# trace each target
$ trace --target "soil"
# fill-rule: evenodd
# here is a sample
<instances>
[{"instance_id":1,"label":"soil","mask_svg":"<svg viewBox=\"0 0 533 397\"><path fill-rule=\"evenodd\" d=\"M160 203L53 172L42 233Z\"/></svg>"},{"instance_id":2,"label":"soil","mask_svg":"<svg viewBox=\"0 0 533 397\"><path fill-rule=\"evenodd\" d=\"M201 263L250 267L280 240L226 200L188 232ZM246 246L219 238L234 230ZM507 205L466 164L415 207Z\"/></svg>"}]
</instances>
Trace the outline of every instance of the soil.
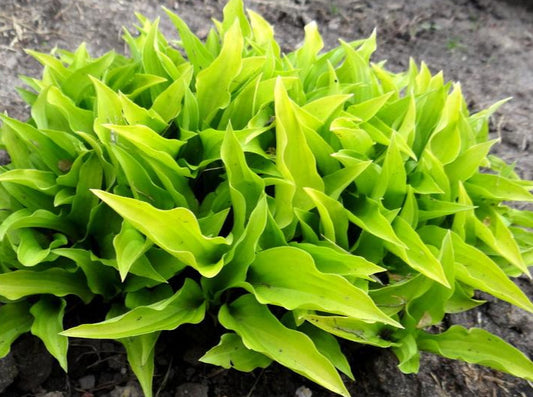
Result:
<instances>
[{"instance_id":1,"label":"soil","mask_svg":"<svg viewBox=\"0 0 533 397\"><path fill-rule=\"evenodd\" d=\"M444 70L447 79L460 81L473 112L503 98L514 97L493 119L492 135L501 137L501 144L495 149L498 155L514 163L522 177L533 179L533 4L531 0L418 0L247 0L246 6L259 12L274 25L278 39L285 51L293 50L303 38L303 26L312 20L317 20L327 46L334 46L339 38L352 40L368 36L377 26L379 48L373 60L388 59L388 67L393 70L406 69L410 57L427 63L433 71ZM21 85L16 75L38 76L42 67L23 52L23 48L49 52L55 46L72 50L85 40L91 54L98 55L112 49L124 52L124 45L120 38L121 26L132 28L135 23L134 10L152 18L162 16L161 28L170 35L176 35L159 6L164 5L178 12L201 38L207 34L212 16L220 19L224 1L210 0L157 1L153 0L0 0L0 110L20 119L28 118L28 109L17 96L14 88ZM133 397L143 395L127 366L124 351L120 345L107 341L72 340L69 354L70 374L64 374L39 341L30 336L23 336L14 344L11 354L0 361L0 396L80 396ZM160 397L269 396L332 396L327 391L277 365L247 374L224 370L198 363L197 358L217 340L209 332L185 327L179 331L165 334L157 347L155 389ZM397 362L390 352L347 344L343 348L353 367L356 382L346 382L352 396L533 396L533 386L528 382L484 368L423 354L419 375L404 375L396 368ZM482 327L502 337L533 358L533 317L525 312L487 296L479 295L488 302L476 310L447 317L444 326L459 324ZM532 281L521 277L517 282L533 300Z\"/></svg>"}]
</instances>

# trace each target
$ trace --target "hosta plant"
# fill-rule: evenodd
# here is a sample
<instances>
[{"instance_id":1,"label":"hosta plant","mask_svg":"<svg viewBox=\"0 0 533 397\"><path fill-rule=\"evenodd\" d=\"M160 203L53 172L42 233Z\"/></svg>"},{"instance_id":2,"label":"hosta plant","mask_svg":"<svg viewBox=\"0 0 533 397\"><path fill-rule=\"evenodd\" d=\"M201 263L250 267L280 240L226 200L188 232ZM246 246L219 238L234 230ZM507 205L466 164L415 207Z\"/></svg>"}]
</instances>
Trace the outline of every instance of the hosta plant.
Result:
<instances>
[{"instance_id":1,"label":"hosta plant","mask_svg":"<svg viewBox=\"0 0 533 397\"><path fill-rule=\"evenodd\" d=\"M158 30L158 22L140 16L137 34L124 33L130 56L109 53L93 59L82 44L75 52L56 50L51 54L28 52L44 65L42 78L22 78L29 88L19 91L31 108L31 118L25 122L2 115L1 143L12 161L0 169L0 357L9 353L11 343L26 331L38 336L66 371L68 337L115 339L125 346L129 361L147 396L151 396L155 345L161 332L200 322L222 330L219 344L207 351L200 361L247 372L275 361L341 395L350 395L338 372L352 378L351 368L339 345L339 339L390 349L397 355L402 372L418 371L420 350L487 366L533 381L533 364L522 352L480 328L438 327L446 314L469 310L483 303L473 295L480 290L532 313L533 305L509 277L526 274L533 263L533 212L514 208L512 202L533 200L533 182L521 180L509 165L488 153L495 140L488 140L488 119L500 104L470 115L458 84L446 83L441 73L432 75L426 65L411 64L406 72L392 74L382 63L369 62L376 45L375 35L325 51L315 23L306 26L304 43L294 52L282 54L269 24L255 12L244 12L241 0L231 0L225 8L223 22L216 21L204 42L198 39L178 16L165 9L176 29L180 40L169 40ZM81 324L65 330L62 322L68 307L81 308L97 298L108 314L97 323Z\"/></svg>"}]
</instances>

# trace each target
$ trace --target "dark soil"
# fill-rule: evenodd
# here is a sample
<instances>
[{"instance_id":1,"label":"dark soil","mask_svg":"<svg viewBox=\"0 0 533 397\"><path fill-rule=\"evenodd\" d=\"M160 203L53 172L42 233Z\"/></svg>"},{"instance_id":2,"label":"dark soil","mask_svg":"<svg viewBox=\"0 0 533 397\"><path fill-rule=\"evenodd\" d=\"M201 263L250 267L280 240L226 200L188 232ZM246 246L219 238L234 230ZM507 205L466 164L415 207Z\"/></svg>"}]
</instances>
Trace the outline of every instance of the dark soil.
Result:
<instances>
[{"instance_id":1,"label":"dark soil","mask_svg":"<svg viewBox=\"0 0 533 397\"><path fill-rule=\"evenodd\" d=\"M316 19L328 46L334 46L338 38L350 40L366 37L377 26L379 49L373 60L388 59L388 67L394 70L406 69L411 56L418 62L424 60L433 71L444 70L447 79L459 80L472 110L478 110L502 98L515 97L493 118L493 134L503 141L495 150L508 161L515 161L522 176L533 180L533 2L529 0L416 0L247 0L247 7L257 10L273 24L284 51L294 49L303 37L303 25ZM124 46L120 38L121 26L133 27L135 10L151 18L163 15L160 4L175 9L199 36L207 35L211 17L220 18L224 1L208 0L157 1L153 0L0 0L0 111L6 111L13 117L25 119L29 111L15 93L19 74L38 76L41 68L35 61L23 52L24 47L47 52L55 46L72 50L84 40L93 56L112 49L123 52ZM124 352L120 345L106 341L72 340L69 355L70 372L66 376L36 339L26 335L15 342L11 354L0 361L0 396L84 396L133 397L143 395L127 366ZM216 341L208 331L185 329L165 334L158 345L155 386L159 396L213 397L218 396L328 396L332 395L303 378L274 364L266 370L245 374L197 363L197 358ZM397 361L390 352L345 344L344 349L353 367L356 382L346 382L353 396L533 396L531 383L480 367L424 355L419 375L402 375L396 367ZM479 309L446 318L445 328L453 323L481 327L503 337L533 358L533 317L525 312L487 296L481 296L489 301ZM533 300L533 283L526 279L518 279L518 283ZM167 19L162 16L162 28L171 35L175 34Z\"/></svg>"}]
</instances>

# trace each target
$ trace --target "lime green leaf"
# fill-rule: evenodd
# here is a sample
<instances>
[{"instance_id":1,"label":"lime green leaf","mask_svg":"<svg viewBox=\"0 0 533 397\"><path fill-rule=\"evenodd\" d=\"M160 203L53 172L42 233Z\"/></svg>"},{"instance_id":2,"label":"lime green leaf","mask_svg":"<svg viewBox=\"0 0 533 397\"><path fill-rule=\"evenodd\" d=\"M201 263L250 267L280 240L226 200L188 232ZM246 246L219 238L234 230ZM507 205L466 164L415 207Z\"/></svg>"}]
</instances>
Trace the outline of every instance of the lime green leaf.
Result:
<instances>
[{"instance_id":1,"label":"lime green leaf","mask_svg":"<svg viewBox=\"0 0 533 397\"><path fill-rule=\"evenodd\" d=\"M210 65L214 58L213 54L208 50L198 37L193 34L185 22L177 15L165 7L162 7L179 33L181 39L181 43L186 53L189 60L194 66L196 73L200 70L204 69Z\"/></svg>"},{"instance_id":2,"label":"lime green leaf","mask_svg":"<svg viewBox=\"0 0 533 397\"><path fill-rule=\"evenodd\" d=\"M166 123L170 122L178 116L182 108L182 101L186 93L186 89L191 82L193 70L189 65L182 73L178 79L177 79L165 89L162 93L157 96L152 105L151 109L159 114Z\"/></svg>"},{"instance_id":3,"label":"lime green leaf","mask_svg":"<svg viewBox=\"0 0 533 397\"><path fill-rule=\"evenodd\" d=\"M404 200L407 190L406 179L406 173L402 156L398 147L397 140L403 139L395 133L392 137L386 153L381 172L380 178L375 185L372 195L373 199L379 199L383 197L385 206L391 209L397 208L401 206Z\"/></svg>"},{"instance_id":4,"label":"lime green leaf","mask_svg":"<svg viewBox=\"0 0 533 397\"><path fill-rule=\"evenodd\" d=\"M15 135L12 139L16 139L19 143L23 142L26 148L16 148L14 152L23 156L29 156L29 164L25 161L19 165L15 163L19 168L33 168L51 171L57 175L60 173L59 165L65 160L70 160L71 156L54 142L44 133L33 127L29 124L10 118L4 114L0 114L0 119L4 124L2 130L2 139L5 140L6 131ZM11 148L7 146L10 154Z\"/></svg>"},{"instance_id":5,"label":"lime green leaf","mask_svg":"<svg viewBox=\"0 0 533 397\"><path fill-rule=\"evenodd\" d=\"M150 176L146 168L142 166L140 162L125 149L119 146L112 146L110 149L120 165L128 183L131 188L134 199L145 201L158 208L163 209L168 209L174 207L174 200L171 194L166 190L157 185Z\"/></svg>"},{"instance_id":6,"label":"lime green leaf","mask_svg":"<svg viewBox=\"0 0 533 397\"><path fill-rule=\"evenodd\" d=\"M398 367L403 373L407 374L416 373L419 371L420 363L420 355L416 341L416 340L413 334L406 334L402 339L398 346L393 347L393 351L398 358L399 362Z\"/></svg>"},{"instance_id":7,"label":"lime green leaf","mask_svg":"<svg viewBox=\"0 0 533 397\"><path fill-rule=\"evenodd\" d=\"M220 273L212 279L208 280L204 279L202 285L211 291L218 295L225 290L240 284L245 281L247 271L250 264L254 261L260 239L264 232L267 221L268 211L267 197L263 195L251 215L244 231L233 245L229 252L224 256L225 264Z\"/></svg>"},{"instance_id":8,"label":"lime green leaf","mask_svg":"<svg viewBox=\"0 0 533 397\"><path fill-rule=\"evenodd\" d=\"M222 335L219 344L212 348L201 357L198 361L219 366L227 369L232 368L245 372L250 372L257 368L265 368L271 364L272 360L263 354L249 349L244 345L239 335L232 333L227 333Z\"/></svg>"},{"instance_id":9,"label":"lime green leaf","mask_svg":"<svg viewBox=\"0 0 533 397\"><path fill-rule=\"evenodd\" d=\"M380 335L384 328L383 324L376 323L370 324L355 318L336 316L324 316L312 314L303 314L302 318L317 327L335 336L358 343L384 348L397 345L394 342L384 339Z\"/></svg>"},{"instance_id":10,"label":"lime green leaf","mask_svg":"<svg viewBox=\"0 0 533 397\"><path fill-rule=\"evenodd\" d=\"M110 267L108 263L97 258L90 251L78 248L57 248L52 251L52 253L71 260L80 268L81 268L87 279L86 283L92 293L104 296L110 296L116 293L119 280L115 269Z\"/></svg>"},{"instance_id":11,"label":"lime green leaf","mask_svg":"<svg viewBox=\"0 0 533 397\"><path fill-rule=\"evenodd\" d=\"M234 221L233 232L236 238L240 237L246 223L249 218L251 213L256 206L260 198L263 194L264 186L264 181L248 167L242 147L235 135L230 126L226 132L224 138L220 151L220 154L227 173L234 215Z\"/></svg>"},{"instance_id":12,"label":"lime green leaf","mask_svg":"<svg viewBox=\"0 0 533 397\"><path fill-rule=\"evenodd\" d=\"M476 214L481 220L476 219L475 227L477 236L482 240L510 263L524 274L529 275L529 271L521 254L520 249L512 233L506 224L505 218L498 213L494 208L485 205L480 207Z\"/></svg>"},{"instance_id":13,"label":"lime green leaf","mask_svg":"<svg viewBox=\"0 0 533 397\"><path fill-rule=\"evenodd\" d=\"M206 277L212 277L218 273L222 267L222 255L228 248L226 240L222 237L206 237L202 235L197 219L191 211L185 208L177 208L170 210L159 210L144 202L129 198L114 195L104 191L94 190L94 194L105 202L134 227L163 249L188 265L194 268Z\"/></svg>"},{"instance_id":14,"label":"lime green leaf","mask_svg":"<svg viewBox=\"0 0 533 397\"><path fill-rule=\"evenodd\" d=\"M358 103L347 108L346 111L354 116L361 121L367 121L374 117L387 102L390 98L394 92L389 92L381 96L364 101L365 102Z\"/></svg>"},{"instance_id":15,"label":"lime green leaf","mask_svg":"<svg viewBox=\"0 0 533 397\"><path fill-rule=\"evenodd\" d=\"M533 195L525 188L518 183L507 178L501 176L490 174L483 174L479 173L470 178L464 185L471 196L478 196L482 198L503 201L520 201L533 202Z\"/></svg>"},{"instance_id":16,"label":"lime green leaf","mask_svg":"<svg viewBox=\"0 0 533 397\"><path fill-rule=\"evenodd\" d=\"M223 16L222 31L226 32L233 28L236 21L238 21L241 30L244 37L248 38L251 32L251 28L244 12L244 6L242 0L229 0L223 10Z\"/></svg>"},{"instance_id":17,"label":"lime green leaf","mask_svg":"<svg viewBox=\"0 0 533 397\"><path fill-rule=\"evenodd\" d=\"M126 95L122 93L119 93L119 98L121 102L124 117L128 124L133 125L137 125L142 124L159 133L163 132L167 127L167 122L155 111L151 109L148 110L137 104Z\"/></svg>"},{"instance_id":18,"label":"lime green leaf","mask_svg":"<svg viewBox=\"0 0 533 397\"><path fill-rule=\"evenodd\" d=\"M91 300L92 294L87 288L86 281L80 272L73 273L59 268L51 268L41 271L19 270L6 273L0 274L0 295L10 300L16 300L28 296L42 294L52 294L59 297L62 297L70 294L79 296L83 301L87 302Z\"/></svg>"},{"instance_id":19,"label":"lime green leaf","mask_svg":"<svg viewBox=\"0 0 533 397\"><path fill-rule=\"evenodd\" d=\"M322 273L318 271L310 254L295 247L278 247L262 251L257 254L255 260L250 266L247 280L253 287L254 293L260 303L278 305L290 310L299 309L317 310L330 313L346 315L369 322L381 322L399 327L397 322L386 315L377 307L364 291L354 286L342 277L334 274ZM323 291L328 291L327 295Z\"/></svg>"},{"instance_id":20,"label":"lime green leaf","mask_svg":"<svg viewBox=\"0 0 533 397\"><path fill-rule=\"evenodd\" d=\"M378 202L367 197L362 198L357 200L352 211L347 213L350 221L364 230L382 239L403 249L403 248L407 247L396 234L390 222L383 214L380 206Z\"/></svg>"},{"instance_id":21,"label":"lime green leaf","mask_svg":"<svg viewBox=\"0 0 533 397\"><path fill-rule=\"evenodd\" d=\"M370 275L380 272L385 271L385 269L369 261L361 256L354 255L340 248L335 249L325 246L307 243L292 243L292 245L307 252L312 256L318 270L323 273L328 273L337 274L345 276L352 276L373 280Z\"/></svg>"},{"instance_id":22,"label":"lime green leaf","mask_svg":"<svg viewBox=\"0 0 533 397\"><path fill-rule=\"evenodd\" d=\"M418 345L421 350L428 351L449 358L462 360L471 363L484 365L531 381L533 380L533 363L523 353L500 338L484 330L477 328L473 328L468 330L458 325L454 325L442 334L431 334L423 332L418 336L417 341Z\"/></svg>"},{"instance_id":23,"label":"lime green leaf","mask_svg":"<svg viewBox=\"0 0 533 397\"><path fill-rule=\"evenodd\" d=\"M98 79L90 76L91 81L92 81L96 91L96 114L101 123L108 123L121 124L123 120L122 111L122 105L117 93Z\"/></svg>"},{"instance_id":24,"label":"lime green leaf","mask_svg":"<svg viewBox=\"0 0 533 397\"><path fill-rule=\"evenodd\" d=\"M131 267L151 246L151 242L146 239L133 227L126 221L123 221L121 230L115 237L113 240L113 245L116 251L116 255L118 268L122 281L125 279Z\"/></svg>"},{"instance_id":25,"label":"lime green leaf","mask_svg":"<svg viewBox=\"0 0 533 397\"><path fill-rule=\"evenodd\" d=\"M474 175L488 154L491 148L498 140L490 140L492 141L483 142L465 149L453 162L445 165L446 174L449 176L450 180L461 181L466 181Z\"/></svg>"},{"instance_id":26,"label":"lime green leaf","mask_svg":"<svg viewBox=\"0 0 533 397\"><path fill-rule=\"evenodd\" d=\"M156 331L175 329L183 324L197 324L204 318L206 306L202 293L198 285L190 279L186 279L185 283L182 288L171 297L147 306L139 306L123 314L98 323L81 325L68 329L60 334L68 336L98 339L106 338L111 339L124 338L152 333Z\"/></svg>"},{"instance_id":27,"label":"lime green leaf","mask_svg":"<svg viewBox=\"0 0 533 397\"><path fill-rule=\"evenodd\" d=\"M126 140L138 145L141 147L148 146L159 152L166 153L173 157L177 156L179 149L183 146L184 142L174 139L168 139L163 137L148 127L143 125L122 125L106 124L105 127L110 129L112 136L115 134L126 139Z\"/></svg>"},{"instance_id":28,"label":"lime green leaf","mask_svg":"<svg viewBox=\"0 0 533 397\"><path fill-rule=\"evenodd\" d=\"M309 196L301 189L305 187L313 188L319 191L324 191L324 183L317 171L315 158L307 143L304 133L295 113L294 107L297 106L290 100L283 84L282 80L278 79L276 83L275 92L276 126L276 138L277 144L276 155L277 165L284 178L294 183L297 188L294 198L294 203L296 207L306 210L313 207L313 203ZM283 200L292 201L292 195L290 187L283 185L278 185L276 192L276 198Z\"/></svg>"},{"instance_id":29,"label":"lime green leaf","mask_svg":"<svg viewBox=\"0 0 533 397\"><path fill-rule=\"evenodd\" d=\"M346 375L353 381L354 377L347 359L341 350L338 342L334 336L329 333L307 323L305 323L297 329L303 332L310 337L320 353L327 357L337 369Z\"/></svg>"},{"instance_id":30,"label":"lime green leaf","mask_svg":"<svg viewBox=\"0 0 533 397\"><path fill-rule=\"evenodd\" d=\"M39 228L53 230L75 237L79 236L74 225L69 222L63 217L46 210L40 209L33 212L25 208L26 209L21 209L11 214L0 223L0 239L4 238L5 234L11 231L24 228Z\"/></svg>"},{"instance_id":31,"label":"lime green leaf","mask_svg":"<svg viewBox=\"0 0 533 397\"><path fill-rule=\"evenodd\" d=\"M92 208L96 206L98 199L92 195L90 189L97 189L102 187L103 179L103 169L97 155L92 151L82 163L79 169L79 175L76 181L76 193L71 205L71 211L69 217L79 225L87 225L89 221Z\"/></svg>"},{"instance_id":32,"label":"lime green leaf","mask_svg":"<svg viewBox=\"0 0 533 397\"><path fill-rule=\"evenodd\" d=\"M45 235L34 229L24 228L18 232L19 243L17 251L17 258L22 265L26 267L32 267L46 261L54 259L53 255L50 257L51 250L68 244L68 240L65 235L56 233L51 237L53 237L52 241Z\"/></svg>"},{"instance_id":33,"label":"lime green leaf","mask_svg":"<svg viewBox=\"0 0 533 397\"><path fill-rule=\"evenodd\" d=\"M155 345L159 336L159 332L152 332L152 333L118 339L124 346L126 350L128 362L139 382L143 391L144 397L153 397L152 387L154 376L154 369Z\"/></svg>"},{"instance_id":34,"label":"lime green leaf","mask_svg":"<svg viewBox=\"0 0 533 397\"><path fill-rule=\"evenodd\" d=\"M388 249L403 260L414 269L428 277L449 288L450 285L446 278L441 264L424 243L418 233L401 217L397 217L393 223L395 232L408 248L399 247L396 245L387 244Z\"/></svg>"},{"instance_id":35,"label":"lime green leaf","mask_svg":"<svg viewBox=\"0 0 533 397\"><path fill-rule=\"evenodd\" d=\"M456 279L475 288L489 293L496 297L511 303L529 312L533 312L533 304L514 282L511 281L500 267L482 251L466 243L456 234L452 232L452 240L456 263ZM441 242L446 230L431 226L420 229L419 233L426 239L434 239Z\"/></svg>"},{"instance_id":36,"label":"lime green leaf","mask_svg":"<svg viewBox=\"0 0 533 397\"><path fill-rule=\"evenodd\" d=\"M320 221L322 228L322 233L326 239L333 241L344 249L348 249L348 229L349 223L347 214L345 209L340 202L317 190L309 188L304 188L304 190L311 198L317 209L320 216Z\"/></svg>"},{"instance_id":37,"label":"lime green leaf","mask_svg":"<svg viewBox=\"0 0 533 397\"><path fill-rule=\"evenodd\" d=\"M356 178L370 165L371 161L365 161L354 159L354 164L341 169L327 175L323 179L325 186L325 191L328 196L337 201L339 197L348 186L353 183Z\"/></svg>"},{"instance_id":38,"label":"lime green leaf","mask_svg":"<svg viewBox=\"0 0 533 397\"><path fill-rule=\"evenodd\" d=\"M29 312L30 308L29 302L23 301L15 303L9 303L3 304L0 308L0 358L5 357L10 352L11 344L21 335L29 331L30 331L33 322L33 318Z\"/></svg>"},{"instance_id":39,"label":"lime green leaf","mask_svg":"<svg viewBox=\"0 0 533 397\"><path fill-rule=\"evenodd\" d=\"M42 340L46 347L49 353L53 355L58 361L64 371L67 372L67 360L68 338L59 334L63 331L63 320L66 304L66 300L47 296L43 296L38 302L32 305L30 311L34 318L31 328L31 332Z\"/></svg>"},{"instance_id":40,"label":"lime green leaf","mask_svg":"<svg viewBox=\"0 0 533 397\"><path fill-rule=\"evenodd\" d=\"M343 396L350 396L333 365L326 357L320 354L309 337L302 333L285 327L272 314L266 306L258 303L252 295L247 294L228 305L223 305L219 312L219 321L225 328L235 331L242 339L243 344L250 349L263 354L294 371Z\"/></svg>"},{"instance_id":41,"label":"lime green leaf","mask_svg":"<svg viewBox=\"0 0 533 397\"><path fill-rule=\"evenodd\" d=\"M209 66L198 73L196 80L196 86L199 111L206 125L212 120L217 110L225 107L229 104L231 95L229 89L233 80L240 72L242 60L243 38L239 23L234 23L224 36L223 46L219 55Z\"/></svg>"}]
</instances>

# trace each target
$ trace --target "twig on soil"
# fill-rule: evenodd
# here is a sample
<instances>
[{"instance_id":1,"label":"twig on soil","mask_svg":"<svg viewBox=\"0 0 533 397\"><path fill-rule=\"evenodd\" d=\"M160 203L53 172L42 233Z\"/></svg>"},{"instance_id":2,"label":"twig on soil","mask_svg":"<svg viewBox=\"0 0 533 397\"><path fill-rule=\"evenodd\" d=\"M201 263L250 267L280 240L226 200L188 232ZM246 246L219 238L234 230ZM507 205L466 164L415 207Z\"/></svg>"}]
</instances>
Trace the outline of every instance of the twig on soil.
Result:
<instances>
[{"instance_id":1,"label":"twig on soil","mask_svg":"<svg viewBox=\"0 0 533 397\"><path fill-rule=\"evenodd\" d=\"M440 397L447 397L448 395L446 392L439 379L433 372L430 372L430 375L433 379L438 387L438 392Z\"/></svg>"},{"instance_id":2,"label":"twig on soil","mask_svg":"<svg viewBox=\"0 0 533 397\"><path fill-rule=\"evenodd\" d=\"M57 20L62 17L62 15L70 9L73 5L77 3L78 2L72 1L66 7L62 8L54 15L53 19L56 20Z\"/></svg>"},{"instance_id":3,"label":"twig on soil","mask_svg":"<svg viewBox=\"0 0 533 397\"><path fill-rule=\"evenodd\" d=\"M256 379L250 390L246 396L246 397L250 397L252 396L255 389L258 383L265 371L264 367Z\"/></svg>"},{"instance_id":4,"label":"twig on soil","mask_svg":"<svg viewBox=\"0 0 533 397\"><path fill-rule=\"evenodd\" d=\"M159 395L166 385L170 376L173 362L173 358L171 355L170 359L166 372L155 394L155 397L158 397Z\"/></svg>"}]
</instances>

